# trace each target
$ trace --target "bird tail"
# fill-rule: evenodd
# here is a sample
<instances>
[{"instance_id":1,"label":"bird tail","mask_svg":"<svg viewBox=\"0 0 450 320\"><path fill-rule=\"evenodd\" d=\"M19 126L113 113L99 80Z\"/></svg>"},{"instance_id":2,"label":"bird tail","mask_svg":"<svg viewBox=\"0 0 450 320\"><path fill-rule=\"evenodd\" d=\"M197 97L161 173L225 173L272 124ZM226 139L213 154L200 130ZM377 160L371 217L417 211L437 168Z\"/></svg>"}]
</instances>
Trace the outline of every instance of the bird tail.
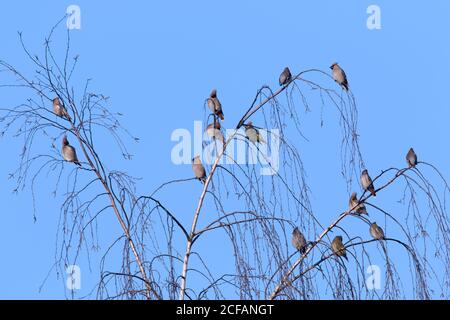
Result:
<instances>
[{"instance_id":1,"label":"bird tail","mask_svg":"<svg viewBox=\"0 0 450 320\"><path fill-rule=\"evenodd\" d=\"M81 163L78 161L74 161L74 163L78 166L82 167Z\"/></svg>"},{"instance_id":2,"label":"bird tail","mask_svg":"<svg viewBox=\"0 0 450 320\"><path fill-rule=\"evenodd\" d=\"M258 142L263 143L261 144L266 144L266 142L260 133L259 135L258 133Z\"/></svg>"},{"instance_id":3,"label":"bird tail","mask_svg":"<svg viewBox=\"0 0 450 320\"><path fill-rule=\"evenodd\" d=\"M66 109L64 108L62 112L62 117L67 119L68 121L69 119L70 118L68 113Z\"/></svg>"},{"instance_id":4,"label":"bird tail","mask_svg":"<svg viewBox=\"0 0 450 320\"><path fill-rule=\"evenodd\" d=\"M373 187L370 191L372 195L372 196L376 197L376 193Z\"/></svg>"},{"instance_id":5,"label":"bird tail","mask_svg":"<svg viewBox=\"0 0 450 320\"><path fill-rule=\"evenodd\" d=\"M349 90L349 86L348 83L342 83L342 86L346 92L347 91Z\"/></svg>"},{"instance_id":6,"label":"bird tail","mask_svg":"<svg viewBox=\"0 0 450 320\"><path fill-rule=\"evenodd\" d=\"M224 119L223 111L222 113L221 111L218 115L221 120L223 121Z\"/></svg>"},{"instance_id":7,"label":"bird tail","mask_svg":"<svg viewBox=\"0 0 450 320\"><path fill-rule=\"evenodd\" d=\"M358 208L357 207L356 211L358 214L362 215L366 214L364 215L369 215L366 208L365 207L361 208L362 207Z\"/></svg>"}]
</instances>

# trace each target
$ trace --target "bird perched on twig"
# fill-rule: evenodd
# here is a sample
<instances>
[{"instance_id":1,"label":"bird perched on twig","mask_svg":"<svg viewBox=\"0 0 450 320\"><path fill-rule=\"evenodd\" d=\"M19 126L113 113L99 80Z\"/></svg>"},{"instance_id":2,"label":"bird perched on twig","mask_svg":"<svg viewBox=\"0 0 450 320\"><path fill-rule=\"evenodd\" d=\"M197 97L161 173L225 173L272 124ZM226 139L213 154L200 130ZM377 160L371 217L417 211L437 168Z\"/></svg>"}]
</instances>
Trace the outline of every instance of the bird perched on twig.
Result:
<instances>
[{"instance_id":1,"label":"bird perched on twig","mask_svg":"<svg viewBox=\"0 0 450 320\"><path fill-rule=\"evenodd\" d=\"M349 202L349 209L350 211L354 211L359 214L364 214L368 215L368 213L364 204L364 203L358 201L356 192L353 192L350 197Z\"/></svg>"},{"instance_id":2,"label":"bird perched on twig","mask_svg":"<svg viewBox=\"0 0 450 320\"><path fill-rule=\"evenodd\" d=\"M412 168L416 166L417 164L417 156L413 148L410 148L406 156L406 160L409 166L409 168Z\"/></svg>"},{"instance_id":3,"label":"bird perched on twig","mask_svg":"<svg viewBox=\"0 0 450 320\"><path fill-rule=\"evenodd\" d=\"M292 234L292 243L295 248L302 254L303 254L306 252L307 244L306 240L304 236L296 226Z\"/></svg>"},{"instance_id":4,"label":"bird perched on twig","mask_svg":"<svg viewBox=\"0 0 450 320\"><path fill-rule=\"evenodd\" d=\"M364 190L368 191L374 196L376 196L375 190L372 179L371 178L368 173L368 170L366 169L362 171L360 179L361 180L361 184Z\"/></svg>"},{"instance_id":5,"label":"bird perched on twig","mask_svg":"<svg viewBox=\"0 0 450 320\"><path fill-rule=\"evenodd\" d=\"M349 86L346 75L344 71L338 64L339 63L333 63L330 67L330 68L332 71L332 76L335 81L346 91L350 90L349 89Z\"/></svg>"},{"instance_id":6,"label":"bird perched on twig","mask_svg":"<svg viewBox=\"0 0 450 320\"><path fill-rule=\"evenodd\" d=\"M218 98L217 97L217 90L215 89L213 89L211 93L209 98L207 100L207 104L209 109L222 120L224 120L224 115L223 113L221 104Z\"/></svg>"},{"instance_id":7,"label":"bird perched on twig","mask_svg":"<svg viewBox=\"0 0 450 320\"><path fill-rule=\"evenodd\" d=\"M206 181L206 172L204 167L200 159L200 156L197 156L192 159L192 169L196 178L204 184Z\"/></svg>"},{"instance_id":8,"label":"bird perched on twig","mask_svg":"<svg viewBox=\"0 0 450 320\"><path fill-rule=\"evenodd\" d=\"M279 79L279 85L282 86L287 84L291 81L292 77L291 73L288 67L285 67L282 73L280 74Z\"/></svg>"},{"instance_id":9,"label":"bird perched on twig","mask_svg":"<svg viewBox=\"0 0 450 320\"><path fill-rule=\"evenodd\" d=\"M338 256L340 257L344 257L347 261L348 260L345 247L342 241L344 241L343 240L342 236L336 236L333 240L331 245L333 253Z\"/></svg>"},{"instance_id":10,"label":"bird perched on twig","mask_svg":"<svg viewBox=\"0 0 450 320\"><path fill-rule=\"evenodd\" d=\"M205 131L208 136L220 141L224 144L225 144L225 139L220 129L221 129L221 126L219 122L218 121L214 121L214 122L210 124L206 127Z\"/></svg>"},{"instance_id":11,"label":"bird perched on twig","mask_svg":"<svg viewBox=\"0 0 450 320\"><path fill-rule=\"evenodd\" d=\"M62 144L62 153L64 160L75 163L76 165L81 166L81 165L77 157L76 151L74 147L70 145L66 135L63 137Z\"/></svg>"},{"instance_id":12,"label":"bird perched on twig","mask_svg":"<svg viewBox=\"0 0 450 320\"><path fill-rule=\"evenodd\" d=\"M382 228L378 226L376 222L375 222L373 223L372 223L369 230L372 237L377 240L381 240L385 238L384 232Z\"/></svg>"},{"instance_id":13,"label":"bird perched on twig","mask_svg":"<svg viewBox=\"0 0 450 320\"><path fill-rule=\"evenodd\" d=\"M244 124L246 137L248 139L252 142L255 143L265 143L265 141L261 135L258 129L254 127L252 122L251 121L246 124Z\"/></svg>"},{"instance_id":14,"label":"bird perched on twig","mask_svg":"<svg viewBox=\"0 0 450 320\"><path fill-rule=\"evenodd\" d=\"M63 104L64 103L61 103L58 97L57 97L53 99L53 111L55 114L56 115L62 118L70 119L66 109Z\"/></svg>"}]
</instances>

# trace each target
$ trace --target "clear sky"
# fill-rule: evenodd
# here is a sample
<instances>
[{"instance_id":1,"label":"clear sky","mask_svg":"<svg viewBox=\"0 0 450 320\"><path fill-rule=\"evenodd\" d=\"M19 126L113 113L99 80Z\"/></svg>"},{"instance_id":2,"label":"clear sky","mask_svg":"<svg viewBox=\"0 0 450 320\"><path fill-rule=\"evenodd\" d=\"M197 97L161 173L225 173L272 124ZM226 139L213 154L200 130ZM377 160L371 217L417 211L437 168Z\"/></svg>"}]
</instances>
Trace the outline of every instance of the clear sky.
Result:
<instances>
[{"instance_id":1,"label":"clear sky","mask_svg":"<svg viewBox=\"0 0 450 320\"><path fill-rule=\"evenodd\" d=\"M392 166L404 167L404 155L412 145L421 159L435 164L446 177L450 177L448 138L450 133L447 77L450 73L449 1L297 1L179 1L48 1L27 1L19 0L0 4L1 58L31 75L33 68L26 60L17 37L17 31L22 31L25 41L33 52L41 53L45 35L64 14L68 5L75 4L81 8L81 30L72 30L72 51L80 55L77 79L92 78L93 88L111 97L110 108L124 114L123 125L141 139L139 145L130 141L130 149L134 156L132 162L121 160L117 149L104 145L99 147L110 169L123 169L132 175L144 178L137 183L140 193L149 193L166 180L192 177L190 166L174 165L170 158L172 148L171 133L179 127L193 131L194 121L204 119L203 103L212 88L218 88L226 117L225 126L234 127L260 87L265 84L277 89L278 75L286 65L295 73L307 68L317 68L328 72L331 63L337 61L345 70L358 105L360 142L366 166L375 173ZM59 212L63 195L52 196L51 180L40 179L35 223L29 186L17 194L12 193L15 183L7 177L18 165L19 142L10 135L0 139L2 159L0 169L0 199L2 203L0 230L0 298L64 299L67 295L64 275L57 276L51 269L54 261ZM325 225L346 208L348 194L339 172L337 113L331 108L324 111L324 126L320 128L320 110L312 108L312 112L305 115L305 134L310 142L302 141L302 154L312 192L313 208ZM193 181L174 195L169 192L160 195L188 228L202 186ZM78 263L82 270L82 289L75 293L77 298L88 295L98 281L97 255L93 253L90 267L85 254ZM369 30L366 25L368 6L373 4L381 7L381 30ZM402 186L377 200L377 205L394 210L405 210L395 202L401 197ZM0 108L20 103L16 91L1 89ZM104 237L118 233L116 221L102 219L101 233ZM217 249L217 242L200 245L206 252ZM324 187L324 179L331 176L333 182ZM186 243L177 246L181 254ZM224 259L212 253L211 259ZM49 273L45 285L39 289Z\"/></svg>"}]
</instances>

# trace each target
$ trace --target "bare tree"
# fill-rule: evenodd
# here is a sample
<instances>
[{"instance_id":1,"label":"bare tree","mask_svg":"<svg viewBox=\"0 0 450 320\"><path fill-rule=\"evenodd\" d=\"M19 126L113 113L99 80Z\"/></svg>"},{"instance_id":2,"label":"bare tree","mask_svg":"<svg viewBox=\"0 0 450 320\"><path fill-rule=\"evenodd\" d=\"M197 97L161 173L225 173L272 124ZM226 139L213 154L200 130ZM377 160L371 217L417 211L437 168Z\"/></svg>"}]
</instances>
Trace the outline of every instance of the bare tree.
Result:
<instances>
[{"instance_id":1,"label":"bare tree","mask_svg":"<svg viewBox=\"0 0 450 320\"><path fill-rule=\"evenodd\" d=\"M303 126L300 110L330 112L337 116L342 133L340 148L341 171L349 195L365 166L359 144L357 103L351 92L341 91L327 72L317 69L303 70L276 91L267 86L261 87L233 131L222 141L213 138L215 159L210 166L190 226L184 226L170 209L170 200L164 201L161 192L173 188L188 188L196 179L192 177L167 181L156 188L154 193L139 195L135 180L124 171L109 170L97 146L108 138L118 146L118 153L126 159L132 158L126 148L128 141L138 141L119 122L121 114L111 112L106 95L91 92L89 79L82 88L71 80L79 57L71 58L70 31L66 31L66 44L60 58L52 46L54 33L58 30L59 22L46 38L42 55L32 54L25 44L21 32L19 38L26 57L34 69L31 76L0 59L0 74L5 80L0 85L3 90L18 90L29 98L14 106L0 109L1 136L11 132L14 139L23 138L23 147L18 167L10 176L17 184L15 191L23 190L29 180L35 213L37 199L35 191L40 176L53 174L55 181L52 191L55 196L62 190L64 198L61 207L54 267L59 269L76 262L82 252L95 251L102 216L111 211L121 231L120 237L110 240L110 246L101 252L100 277L95 292L98 299L220 299L234 297L245 299L315 299L329 297L340 299L395 299L407 297L402 284L409 279L412 284L414 298L448 297L449 269L449 230L445 199L450 188L443 176L432 164L424 162L402 168L387 168L375 177L376 192L381 198L395 183L404 185L402 200L408 212L403 221L385 209L371 203L372 195L365 192L359 197L356 205L344 208L330 221L325 221L313 210L310 187L301 155L293 140L304 139ZM210 234L222 232L231 251L226 260L234 262L234 268L219 274L213 270L223 262L207 259L208 253L195 250L196 243ZM389 230L382 240L372 239L369 234L358 234L342 227L342 221L352 219L354 223L370 225L373 221L356 211L361 204L384 217L383 228ZM384 292L370 290L366 283L366 269L371 263L375 245L385 264ZM59 141L65 134L78 151L82 162L79 168L61 157ZM258 113L265 121L258 126L253 126L268 142L262 143L252 141L244 130ZM297 225L308 240L304 253L296 252L291 245L291 233ZM120 246L123 258L120 270L111 271L104 268L110 253ZM342 234L349 261L335 255L331 247L332 235ZM409 259L410 274L402 274L397 271L396 260L404 258L391 254L400 247ZM234 149L238 143L253 154L255 162L243 164L236 160ZM275 166L267 155L273 144L268 137L275 137L279 144L279 165ZM67 115L58 118L51 109L52 101L57 97L67 110ZM216 115L205 112L206 123L221 123ZM272 169L272 175L261 175L259 170L264 165ZM37 138L51 141L47 149L43 143L36 143ZM293 128L296 134L289 137L287 128ZM182 239L185 246L181 248L178 239Z\"/></svg>"}]
</instances>

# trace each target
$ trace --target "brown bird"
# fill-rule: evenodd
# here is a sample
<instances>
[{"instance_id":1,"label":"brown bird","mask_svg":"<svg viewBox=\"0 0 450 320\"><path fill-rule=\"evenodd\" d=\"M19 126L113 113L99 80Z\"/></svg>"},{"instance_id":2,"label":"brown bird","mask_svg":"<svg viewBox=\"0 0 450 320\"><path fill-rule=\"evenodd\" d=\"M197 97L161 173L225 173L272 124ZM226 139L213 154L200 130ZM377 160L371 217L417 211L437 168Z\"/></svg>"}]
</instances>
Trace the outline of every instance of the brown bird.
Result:
<instances>
[{"instance_id":1,"label":"brown bird","mask_svg":"<svg viewBox=\"0 0 450 320\"><path fill-rule=\"evenodd\" d=\"M291 81L292 77L291 73L288 67L286 67L280 75L279 78L279 85L282 86L287 84Z\"/></svg>"},{"instance_id":2,"label":"brown bird","mask_svg":"<svg viewBox=\"0 0 450 320\"><path fill-rule=\"evenodd\" d=\"M367 171L366 169L362 171L360 179L361 180L361 184L364 190L368 191L374 196L376 196L375 190L372 179L371 178L368 173L368 169Z\"/></svg>"},{"instance_id":3,"label":"brown bird","mask_svg":"<svg viewBox=\"0 0 450 320\"><path fill-rule=\"evenodd\" d=\"M376 222L375 222L373 223L372 223L369 230L372 237L377 240L381 240L385 238L383 229L376 224Z\"/></svg>"},{"instance_id":4,"label":"brown bird","mask_svg":"<svg viewBox=\"0 0 450 320\"><path fill-rule=\"evenodd\" d=\"M251 121L246 124L244 124L246 137L248 139L252 142L255 143L266 143L262 136L261 135L258 129L254 127L252 122Z\"/></svg>"},{"instance_id":5,"label":"brown bird","mask_svg":"<svg viewBox=\"0 0 450 320\"><path fill-rule=\"evenodd\" d=\"M299 230L297 227L293 230L292 237L292 243L295 248L302 254L303 254L306 252L307 244L306 240L304 236Z\"/></svg>"},{"instance_id":6,"label":"brown bird","mask_svg":"<svg viewBox=\"0 0 450 320\"><path fill-rule=\"evenodd\" d=\"M347 91L349 90L349 87L346 75L344 71L338 64L339 63L333 63L330 67L331 70L332 68L332 76L335 81L340 85L341 85L344 90Z\"/></svg>"},{"instance_id":7,"label":"brown bird","mask_svg":"<svg viewBox=\"0 0 450 320\"><path fill-rule=\"evenodd\" d=\"M410 148L406 156L406 160L409 166L409 168L415 167L417 164L417 156L413 148Z\"/></svg>"},{"instance_id":8,"label":"brown bird","mask_svg":"<svg viewBox=\"0 0 450 320\"><path fill-rule=\"evenodd\" d=\"M76 151L74 147L70 145L66 135L63 137L62 144L62 153L64 160L75 163L76 165L81 166L81 165L77 157Z\"/></svg>"},{"instance_id":9,"label":"brown bird","mask_svg":"<svg viewBox=\"0 0 450 320\"><path fill-rule=\"evenodd\" d=\"M357 198L357 193L355 192L353 192L349 200L349 209L350 211L354 211L359 214L364 214L368 215L368 213L364 204L363 202L359 203L358 199Z\"/></svg>"},{"instance_id":10,"label":"brown bird","mask_svg":"<svg viewBox=\"0 0 450 320\"><path fill-rule=\"evenodd\" d=\"M197 156L192 159L192 169L194 173L196 178L204 184L206 181L206 172L204 167L200 159L200 156Z\"/></svg>"},{"instance_id":11,"label":"brown bird","mask_svg":"<svg viewBox=\"0 0 450 320\"><path fill-rule=\"evenodd\" d=\"M222 120L224 120L224 115L223 113L221 104L218 98L217 97L217 90L215 89L213 89L211 93L209 98L207 100L207 104L210 110Z\"/></svg>"},{"instance_id":12,"label":"brown bird","mask_svg":"<svg viewBox=\"0 0 450 320\"><path fill-rule=\"evenodd\" d=\"M336 236L333 240L331 245L333 253L340 257L343 257L348 260L345 247L342 241L344 241L343 240L342 236Z\"/></svg>"},{"instance_id":13,"label":"brown bird","mask_svg":"<svg viewBox=\"0 0 450 320\"><path fill-rule=\"evenodd\" d=\"M225 139L221 131L220 132L221 127L220 123L217 121L212 122L214 123L209 124L205 130L205 131L208 136L220 141L224 144L225 144Z\"/></svg>"},{"instance_id":14,"label":"brown bird","mask_svg":"<svg viewBox=\"0 0 450 320\"><path fill-rule=\"evenodd\" d=\"M69 119L69 115L68 115L67 111L64 106L63 103L61 103L58 97L57 97L53 99L53 112L58 116L64 118Z\"/></svg>"}]
</instances>

